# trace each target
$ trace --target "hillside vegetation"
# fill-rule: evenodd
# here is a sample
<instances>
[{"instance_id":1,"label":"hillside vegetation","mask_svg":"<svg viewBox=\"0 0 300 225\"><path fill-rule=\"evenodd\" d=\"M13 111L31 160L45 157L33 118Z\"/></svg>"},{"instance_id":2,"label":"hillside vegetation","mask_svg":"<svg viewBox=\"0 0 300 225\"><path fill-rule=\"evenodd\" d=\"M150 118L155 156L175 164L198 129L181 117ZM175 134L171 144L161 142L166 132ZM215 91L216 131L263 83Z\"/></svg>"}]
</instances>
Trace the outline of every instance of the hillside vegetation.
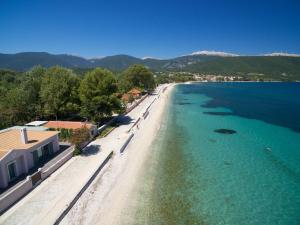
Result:
<instances>
[{"instance_id":1,"label":"hillside vegetation","mask_svg":"<svg viewBox=\"0 0 300 225\"><path fill-rule=\"evenodd\" d=\"M109 56L98 59L86 59L81 57L63 54L59 55L55 55L44 52L27 52L15 54L0 54L0 68L5 69L10 69L18 71L26 71L37 65L48 68L56 65L79 70L85 70L100 67L108 69L117 72L121 71L135 64L142 64L154 72L179 71L190 72L204 74L227 75L237 75L262 77L262 79L287 80L293 81L300 80L300 57L280 56L245 56L227 57L207 55L191 55L183 56L171 59L154 59L152 58L142 59L126 55L121 55Z\"/></svg>"}]
</instances>

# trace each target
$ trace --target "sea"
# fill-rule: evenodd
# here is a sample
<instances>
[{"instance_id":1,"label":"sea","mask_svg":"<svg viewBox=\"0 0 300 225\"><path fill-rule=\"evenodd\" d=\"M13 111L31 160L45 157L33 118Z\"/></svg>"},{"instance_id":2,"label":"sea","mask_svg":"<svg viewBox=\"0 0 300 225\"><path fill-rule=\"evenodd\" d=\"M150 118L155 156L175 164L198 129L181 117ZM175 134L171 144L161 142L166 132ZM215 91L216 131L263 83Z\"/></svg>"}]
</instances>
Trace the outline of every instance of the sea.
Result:
<instances>
[{"instance_id":1,"label":"sea","mask_svg":"<svg viewBox=\"0 0 300 225\"><path fill-rule=\"evenodd\" d=\"M177 85L172 92L161 126L151 150L151 156L145 165L145 169L140 178L141 181L136 191L138 198L136 202L134 217L135 224L178 225L187 225L191 224L204 225L300 225L300 83L226 82L228 83L198 83Z\"/></svg>"}]
</instances>

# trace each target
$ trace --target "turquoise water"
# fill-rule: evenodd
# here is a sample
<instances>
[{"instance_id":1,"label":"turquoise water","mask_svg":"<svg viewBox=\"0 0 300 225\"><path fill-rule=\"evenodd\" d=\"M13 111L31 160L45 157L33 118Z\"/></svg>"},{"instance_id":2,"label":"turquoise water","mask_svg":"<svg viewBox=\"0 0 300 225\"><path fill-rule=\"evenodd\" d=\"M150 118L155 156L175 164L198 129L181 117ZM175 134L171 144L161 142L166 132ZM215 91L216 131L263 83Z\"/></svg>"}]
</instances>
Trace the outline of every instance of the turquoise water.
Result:
<instances>
[{"instance_id":1,"label":"turquoise water","mask_svg":"<svg viewBox=\"0 0 300 225\"><path fill-rule=\"evenodd\" d=\"M196 224L267 225L272 224L289 225L300 224L300 134L296 125L299 121L289 125L289 121L298 120L298 114L294 112L300 109L299 95L300 85L291 87L287 84L274 85L268 84L235 84L227 86L222 84L204 84L180 85L175 88L166 117L161 130L152 150L153 154L147 165L148 169L144 176L144 181L140 191L141 195L139 208L136 217L136 224ZM232 134L221 134L213 131L217 129L232 129L238 133ZM271 105L266 104L269 97ZM255 96L251 93L261 93Z\"/></svg>"}]
</instances>

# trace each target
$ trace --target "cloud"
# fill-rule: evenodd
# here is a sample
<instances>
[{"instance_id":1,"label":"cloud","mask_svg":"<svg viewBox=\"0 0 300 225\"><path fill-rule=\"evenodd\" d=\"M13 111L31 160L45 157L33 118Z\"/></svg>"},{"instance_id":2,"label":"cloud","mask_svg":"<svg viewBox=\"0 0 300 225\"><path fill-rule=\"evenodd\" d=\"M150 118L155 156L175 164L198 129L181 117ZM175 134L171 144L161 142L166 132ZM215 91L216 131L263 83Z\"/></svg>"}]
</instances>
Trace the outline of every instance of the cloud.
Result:
<instances>
[{"instance_id":1,"label":"cloud","mask_svg":"<svg viewBox=\"0 0 300 225\"><path fill-rule=\"evenodd\" d=\"M300 57L300 55L298 54L285 53L281 52L276 52L272 53L263 55L266 56L285 56L296 57Z\"/></svg>"},{"instance_id":2,"label":"cloud","mask_svg":"<svg viewBox=\"0 0 300 225\"><path fill-rule=\"evenodd\" d=\"M215 56L230 57L239 56L239 55L231 53L224 52L218 51L212 51L202 50L204 51L199 51L191 53L190 55L206 55Z\"/></svg>"},{"instance_id":3,"label":"cloud","mask_svg":"<svg viewBox=\"0 0 300 225\"><path fill-rule=\"evenodd\" d=\"M149 56L142 57L143 60L148 59L155 59L160 60L160 58L157 58Z\"/></svg>"}]
</instances>

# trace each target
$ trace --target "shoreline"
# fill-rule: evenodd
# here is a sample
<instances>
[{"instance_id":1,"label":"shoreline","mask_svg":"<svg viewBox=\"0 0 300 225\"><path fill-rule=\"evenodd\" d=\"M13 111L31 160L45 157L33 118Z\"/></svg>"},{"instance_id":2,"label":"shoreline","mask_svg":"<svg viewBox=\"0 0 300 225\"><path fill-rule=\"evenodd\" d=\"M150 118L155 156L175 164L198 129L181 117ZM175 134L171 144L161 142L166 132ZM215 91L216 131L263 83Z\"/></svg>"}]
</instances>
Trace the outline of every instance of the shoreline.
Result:
<instances>
[{"instance_id":1,"label":"shoreline","mask_svg":"<svg viewBox=\"0 0 300 225\"><path fill-rule=\"evenodd\" d=\"M136 196L135 189L141 179L140 175L142 174L146 161L149 157L151 147L156 138L159 129L168 105L172 91L176 84L168 84L167 89L163 92L161 87L161 92L155 101L145 108L140 110L150 112L146 118L142 118L133 129L135 135L127 147L123 154L115 153L112 159L103 169L98 175L86 191L62 221L61 224L130 224L130 222L127 223L126 220L134 219L132 215L128 215L133 211L132 207L128 207Z\"/></svg>"}]
</instances>

